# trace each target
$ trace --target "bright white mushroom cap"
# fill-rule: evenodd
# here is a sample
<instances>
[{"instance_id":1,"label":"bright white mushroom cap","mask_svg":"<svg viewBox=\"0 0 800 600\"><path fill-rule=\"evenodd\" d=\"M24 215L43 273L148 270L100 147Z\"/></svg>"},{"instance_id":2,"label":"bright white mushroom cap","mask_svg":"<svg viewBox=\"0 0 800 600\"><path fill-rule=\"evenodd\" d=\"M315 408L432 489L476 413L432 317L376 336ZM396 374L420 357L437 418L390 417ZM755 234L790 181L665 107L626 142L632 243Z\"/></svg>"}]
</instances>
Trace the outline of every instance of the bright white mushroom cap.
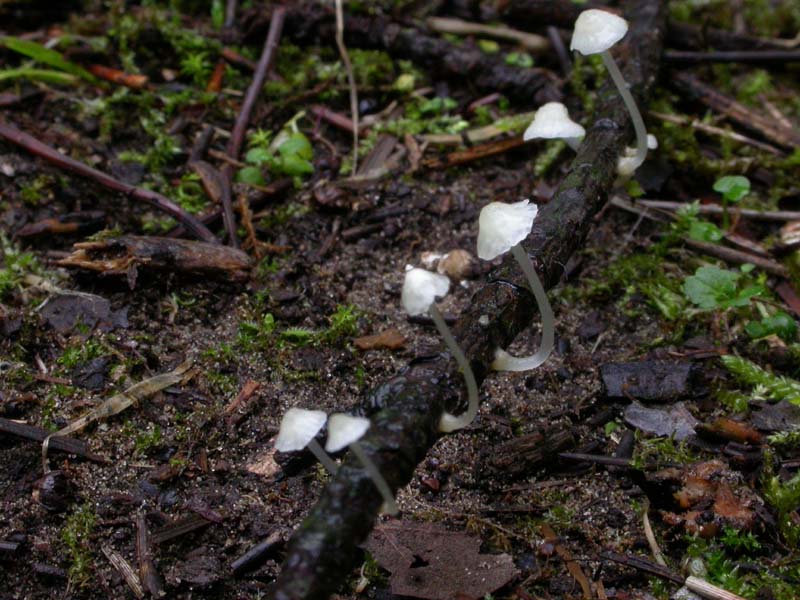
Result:
<instances>
[{"instance_id":1,"label":"bright white mushroom cap","mask_svg":"<svg viewBox=\"0 0 800 600\"><path fill-rule=\"evenodd\" d=\"M598 54L607 50L624 37L628 29L628 24L626 20L612 13L597 9L589 9L581 13L576 20L570 48L586 55Z\"/></svg>"},{"instance_id":2,"label":"bright white mushroom cap","mask_svg":"<svg viewBox=\"0 0 800 600\"><path fill-rule=\"evenodd\" d=\"M533 120L526 130L523 137L524 141L539 138L551 139L572 138L581 138L585 136L585 129L579 124L570 119L566 106L558 102L549 102L540 107L537 111Z\"/></svg>"},{"instance_id":3,"label":"bright white mushroom cap","mask_svg":"<svg viewBox=\"0 0 800 600\"><path fill-rule=\"evenodd\" d=\"M538 212L538 207L526 200L511 204L493 202L485 206L481 211L479 219L479 230L477 244L477 252L480 259L491 260L509 250L518 243L525 239L531 231L533 222Z\"/></svg>"},{"instance_id":4,"label":"bright white mushroom cap","mask_svg":"<svg viewBox=\"0 0 800 600\"><path fill-rule=\"evenodd\" d=\"M309 443L323 427L327 419L327 415L324 411L290 408L285 414L282 420L278 436L275 442L275 448L281 452L299 451L306 447Z\"/></svg>"},{"instance_id":5,"label":"bright white mushroom cap","mask_svg":"<svg viewBox=\"0 0 800 600\"><path fill-rule=\"evenodd\" d=\"M358 440L366 433L370 426L370 419L338 413L331 415L328 424L328 436L325 447L325 450L330 453L335 453Z\"/></svg>"},{"instance_id":6,"label":"bright white mushroom cap","mask_svg":"<svg viewBox=\"0 0 800 600\"><path fill-rule=\"evenodd\" d=\"M401 298L403 307L411 316L420 315L426 313L437 297L445 296L449 290L450 282L449 277L418 268L410 268L406 272Z\"/></svg>"}]
</instances>

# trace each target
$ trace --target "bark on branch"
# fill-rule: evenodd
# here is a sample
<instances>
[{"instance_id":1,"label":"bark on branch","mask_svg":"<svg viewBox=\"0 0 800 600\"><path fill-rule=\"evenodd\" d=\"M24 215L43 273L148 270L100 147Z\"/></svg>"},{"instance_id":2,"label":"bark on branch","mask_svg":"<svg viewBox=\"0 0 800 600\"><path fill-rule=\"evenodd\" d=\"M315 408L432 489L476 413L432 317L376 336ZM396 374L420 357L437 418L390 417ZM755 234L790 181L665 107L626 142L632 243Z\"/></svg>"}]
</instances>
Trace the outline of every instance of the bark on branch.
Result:
<instances>
[{"instance_id":1,"label":"bark on branch","mask_svg":"<svg viewBox=\"0 0 800 600\"><path fill-rule=\"evenodd\" d=\"M373 526L383 499L357 461L348 456L290 542L282 572L271 594L275 600L319 600L329 597L355 562L358 544L366 538ZM571 254L582 245L595 214L603 205L615 178L617 156L633 136L629 117L617 92L608 86L601 91L598 114L566 176L552 201L544 207L525 246L548 288L556 284ZM361 446L377 465L393 490L408 484L416 467L440 435L436 428L443 409L459 414L461 378L449 356L441 355L416 359L398 375L372 391L365 408L373 423ZM535 303L514 261L509 258L491 274L489 281L475 295L454 329L481 382L484 378L496 347L505 347L533 320ZM645 98L656 77L665 26L664 1L658 0L628 2L631 29L620 52L626 78L640 102ZM481 315L489 315L489 325L479 324Z\"/></svg>"}]
</instances>

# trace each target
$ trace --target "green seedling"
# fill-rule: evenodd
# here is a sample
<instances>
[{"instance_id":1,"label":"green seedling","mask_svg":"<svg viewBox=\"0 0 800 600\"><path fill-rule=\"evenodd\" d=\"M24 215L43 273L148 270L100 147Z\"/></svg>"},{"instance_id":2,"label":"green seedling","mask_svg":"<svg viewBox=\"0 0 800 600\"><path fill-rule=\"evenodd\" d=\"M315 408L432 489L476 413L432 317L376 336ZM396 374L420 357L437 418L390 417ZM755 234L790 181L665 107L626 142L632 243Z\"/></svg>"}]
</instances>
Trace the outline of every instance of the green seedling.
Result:
<instances>
[{"instance_id":1,"label":"green seedling","mask_svg":"<svg viewBox=\"0 0 800 600\"><path fill-rule=\"evenodd\" d=\"M795 320L787 313L783 311L778 311L773 315L762 318L761 321L752 321L746 324L745 329L749 336L755 339L763 338L772 335L777 335L786 342L792 342L796 339L797 333L797 326Z\"/></svg>"},{"instance_id":2,"label":"green seedling","mask_svg":"<svg viewBox=\"0 0 800 600\"><path fill-rule=\"evenodd\" d=\"M743 273L723 269L713 266L705 266L697 269L696 273L686 279L683 286L683 290L688 300L703 310L727 309L735 307L747 306L752 298L764 295L766 291L763 285L759 283L740 288L739 283Z\"/></svg>"},{"instance_id":3,"label":"green seedling","mask_svg":"<svg viewBox=\"0 0 800 600\"><path fill-rule=\"evenodd\" d=\"M722 195L723 217L723 228L727 229L729 225L728 205L738 202L750 193L751 188L749 178L742 176L724 176L715 181L712 189Z\"/></svg>"},{"instance_id":4,"label":"green seedling","mask_svg":"<svg viewBox=\"0 0 800 600\"><path fill-rule=\"evenodd\" d=\"M686 235L690 238L699 241L715 243L719 241L723 238L723 233L715 224L709 221L699 218L699 201L695 201L680 208L676 213L677 220L673 226L674 231L680 235Z\"/></svg>"}]
</instances>

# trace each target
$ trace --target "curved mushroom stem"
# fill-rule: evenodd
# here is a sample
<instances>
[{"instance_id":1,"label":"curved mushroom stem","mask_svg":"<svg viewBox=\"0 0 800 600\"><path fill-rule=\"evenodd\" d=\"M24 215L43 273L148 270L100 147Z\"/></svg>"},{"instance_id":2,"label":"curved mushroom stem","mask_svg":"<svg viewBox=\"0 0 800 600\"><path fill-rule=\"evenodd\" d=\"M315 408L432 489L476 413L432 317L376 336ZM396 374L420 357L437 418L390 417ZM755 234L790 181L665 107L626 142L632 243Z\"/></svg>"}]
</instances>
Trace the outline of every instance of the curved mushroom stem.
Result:
<instances>
[{"instance_id":1,"label":"curved mushroom stem","mask_svg":"<svg viewBox=\"0 0 800 600\"><path fill-rule=\"evenodd\" d=\"M307 445L308 449L312 452L319 461L328 471L331 475L335 475L337 468L336 464L314 438Z\"/></svg>"},{"instance_id":2,"label":"curved mushroom stem","mask_svg":"<svg viewBox=\"0 0 800 600\"><path fill-rule=\"evenodd\" d=\"M618 67L610 52L606 50L600 54L604 64L608 70L610 75L622 98L624 103L630 114L633 125L635 130L637 143L635 160L632 166L631 172L635 171L644 161L646 157L648 148L646 127L641 114L623 76Z\"/></svg>"},{"instance_id":3,"label":"curved mushroom stem","mask_svg":"<svg viewBox=\"0 0 800 600\"><path fill-rule=\"evenodd\" d=\"M574 151L577 152L580 145L584 138L562 138L565 143Z\"/></svg>"},{"instance_id":4,"label":"curved mushroom stem","mask_svg":"<svg viewBox=\"0 0 800 600\"><path fill-rule=\"evenodd\" d=\"M538 305L541 317L542 329L542 342L538 351L533 355L526 357L514 357L498 347L495 353L495 359L491 365L494 370L505 371L525 371L533 369L544 363L550 355L554 346L555 321L553 311L541 282L530 259L521 244L517 244L511 248L512 254L520 266L530 286Z\"/></svg>"},{"instance_id":5,"label":"curved mushroom stem","mask_svg":"<svg viewBox=\"0 0 800 600\"><path fill-rule=\"evenodd\" d=\"M392 515L396 515L399 511L398 507L390 487L380 472L375 464L366 454L358 442L352 442L349 447L368 473L374 484L384 499L383 512Z\"/></svg>"},{"instance_id":6,"label":"curved mushroom stem","mask_svg":"<svg viewBox=\"0 0 800 600\"><path fill-rule=\"evenodd\" d=\"M454 357L464 376L467 388L469 404L466 412L459 416L444 412L439 423L439 430L448 433L465 427L473 421L477 414L479 406L478 387L475 377L469 362L454 337L437 307L433 303L429 309L429 313L450 352Z\"/></svg>"}]
</instances>

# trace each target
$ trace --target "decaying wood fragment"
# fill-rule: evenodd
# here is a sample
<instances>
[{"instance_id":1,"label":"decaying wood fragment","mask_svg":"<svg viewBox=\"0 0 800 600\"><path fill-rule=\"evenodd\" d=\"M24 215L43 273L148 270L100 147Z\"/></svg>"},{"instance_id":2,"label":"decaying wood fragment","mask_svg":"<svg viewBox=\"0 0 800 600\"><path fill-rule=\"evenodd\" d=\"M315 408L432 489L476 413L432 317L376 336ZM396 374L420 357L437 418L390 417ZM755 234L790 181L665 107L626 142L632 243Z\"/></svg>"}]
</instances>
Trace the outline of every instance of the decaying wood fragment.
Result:
<instances>
[{"instance_id":1,"label":"decaying wood fragment","mask_svg":"<svg viewBox=\"0 0 800 600\"><path fill-rule=\"evenodd\" d=\"M189 516L175 521L154 532L150 538L151 544L158 545L165 542L182 536L196 530L210 525L212 522L197 514L194 514Z\"/></svg>"},{"instance_id":2,"label":"decaying wood fragment","mask_svg":"<svg viewBox=\"0 0 800 600\"><path fill-rule=\"evenodd\" d=\"M172 371L149 378L132 385L123 392L113 396L60 430L44 438L42 445L42 460L45 473L48 473L47 460L50 443L58 443L59 438L82 429L87 425L94 421L118 414L140 400L170 386L191 378L194 373L190 371L191 361L186 361Z\"/></svg>"},{"instance_id":3,"label":"decaying wood fragment","mask_svg":"<svg viewBox=\"0 0 800 600\"><path fill-rule=\"evenodd\" d=\"M251 260L247 254L234 248L201 242L153 236L122 236L104 240L76 243L72 254L57 262L61 266L84 269L99 272L105 275L126 276L135 285L138 270L154 270L193 276L201 276L241 283L248 279Z\"/></svg>"},{"instance_id":4,"label":"decaying wood fragment","mask_svg":"<svg viewBox=\"0 0 800 600\"><path fill-rule=\"evenodd\" d=\"M506 480L527 476L557 459L558 453L575 445L575 436L569 428L561 428L545 432L537 432L517 437L488 449L483 454L477 466L482 479L497 479Z\"/></svg>"},{"instance_id":5,"label":"decaying wood fragment","mask_svg":"<svg viewBox=\"0 0 800 600\"><path fill-rule=\"evenodd\" d=\"M695 98L713 110L726 116L743 127L762 136L776 145L792 149L800 146L800 132L785 127L773 119L761 115L730 97L725 95L686 71L677 72L669 79L677 88Z\"/></svg>"},{"instance_id":6,"label":"decaying wood fragment","mask_svg":"<svg viewBox=\"0 0 800 600\"><path fill-rule=\"evenodd\" d=\"M144 598L145 594L138 576L126 559L112 548L105 544L100 547L103 553L109 561L117 570L122 576L135 596L140 599Z\"/></svg>"},{"instance_id":7,"label":"decaying wood fragment","mask_svg":"<svg viewBox=\"0 0 800 600\"><path fill-rule=\"evenodd\" d=\"M8 434L36 442L41 443L52 433L43 428L18 422L0 417L0 434ZM51 449L57 451L64 452L85 458L92 461L102 463L108 462L107 459L93 453L88 450L88 445L83 441L68 437L51 438L50 445Z\"/></svg>"},{"instance_id":8,"label":"decaying wood fragment","mask_svg":"<svg viewBox=\"0 0 800 600\"><path fill-rule=\"evenodd\" d=\"M145 518L143 513L139 512L136 517L135 521L137 530L136 535L136 552L139 565L139 574L144 585L148 592L154 597L159 598L166 595L162 581L157 571L153 561L152 550L149 539Z\"/></svg>"}]
</instances>

